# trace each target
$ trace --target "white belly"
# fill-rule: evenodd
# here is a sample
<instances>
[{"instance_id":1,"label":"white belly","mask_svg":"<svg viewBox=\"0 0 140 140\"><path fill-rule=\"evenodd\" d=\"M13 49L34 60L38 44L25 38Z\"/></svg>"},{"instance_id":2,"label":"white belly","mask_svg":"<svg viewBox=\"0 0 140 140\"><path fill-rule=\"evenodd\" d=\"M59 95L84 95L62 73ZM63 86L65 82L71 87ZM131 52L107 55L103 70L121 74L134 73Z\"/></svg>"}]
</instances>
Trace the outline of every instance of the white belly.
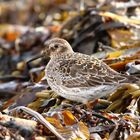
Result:
<instances>
[{"instance_id":1,"label":"white belly","mask_svg":"<svg viewBox=\"0 0 140 140\"><path fill-rule=\"evenodd\" d=\"M114 90L115 92L116 86L113 87L113 85L102 85L94 87L90 87L84 88L86 87L81 88L83 87L77 88L69 88L65 87L62 85L55 85L51 83L48 81L49 84L52 89L53 90L59 95L65 98L70 100L79 102L86 103L91 100L93 100L103 97L110 95Z\"/></svg>"}]
</instances>

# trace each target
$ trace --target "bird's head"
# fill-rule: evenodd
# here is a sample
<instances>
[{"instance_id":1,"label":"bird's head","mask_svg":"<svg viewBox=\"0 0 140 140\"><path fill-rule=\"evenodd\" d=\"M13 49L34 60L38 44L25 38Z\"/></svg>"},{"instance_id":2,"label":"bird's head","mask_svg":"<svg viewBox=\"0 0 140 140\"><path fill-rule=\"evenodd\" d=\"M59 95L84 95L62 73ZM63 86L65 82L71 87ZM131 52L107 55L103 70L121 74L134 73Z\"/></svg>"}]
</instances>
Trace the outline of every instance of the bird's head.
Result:
<instances>
[{"instance_id":1,"label":"bird's head","mask_svg":"<svg viewBox=\"0 0 140 140\"><path fill-rule=\"evenodd\" d=\"M70 44L65 40L63 39L58 38L54 38L52 39L51 39L45 42L45 48L42 53L45 57L51 57L49 58L55 57L59 55L61 56L62 55L66 54L73 53L73 51Z\"/></svg>"}]
</instances>

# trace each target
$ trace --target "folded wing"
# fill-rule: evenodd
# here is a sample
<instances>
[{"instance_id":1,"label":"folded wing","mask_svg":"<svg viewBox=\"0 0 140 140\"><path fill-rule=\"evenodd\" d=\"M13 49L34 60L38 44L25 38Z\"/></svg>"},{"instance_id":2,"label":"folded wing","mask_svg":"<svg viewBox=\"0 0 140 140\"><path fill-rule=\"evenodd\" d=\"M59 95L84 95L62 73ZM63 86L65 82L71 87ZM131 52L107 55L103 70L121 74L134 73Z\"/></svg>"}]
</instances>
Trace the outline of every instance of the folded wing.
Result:
<instances>
[{"instance_id":1,"label":"folded wing","mask_svg":"<svg viewBox=\"0 0 140 140\"><path fill-rule=\"evenodd\" d=\"M69 59L65 58L65 60L63 59L64 60L60 62L59 74L60 74L62 78L58 80L60 80L63 86L70 88L79 87L89 87L101 85L112 85L116 84L123 83L127 82L127 78L123 76L119 73L113 70L107 65L103 62L93 57L87 55L79 54L74 54L74 56Z\"/></svg>"}]
</instances>

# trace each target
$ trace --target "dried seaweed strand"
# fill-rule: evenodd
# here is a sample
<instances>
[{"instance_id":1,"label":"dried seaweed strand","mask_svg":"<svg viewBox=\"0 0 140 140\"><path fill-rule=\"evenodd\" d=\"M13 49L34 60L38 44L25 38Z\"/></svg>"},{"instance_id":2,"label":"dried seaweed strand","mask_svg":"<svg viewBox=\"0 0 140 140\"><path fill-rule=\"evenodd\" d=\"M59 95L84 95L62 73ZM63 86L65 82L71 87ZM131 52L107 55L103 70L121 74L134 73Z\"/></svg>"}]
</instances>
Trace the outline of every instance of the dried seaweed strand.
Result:
<instances>
[{"instance_id":1,"label":"dried seaweed strand","mask_svg":"<svg viewBox=\"0 0 140 140\"><path fill-rule=\"evenodd\" d=\"M20 107L17 107L9 111L9 112L13 112L15 110L22 110L27 113L35 117L38 121L44 125L53 133L59 138L62 140L64 140L66 139L62 137L55 129L55 127L50 124L42 115L35 111L29 108L22 106L18 106Z\"/></svg>"}]
</instances>

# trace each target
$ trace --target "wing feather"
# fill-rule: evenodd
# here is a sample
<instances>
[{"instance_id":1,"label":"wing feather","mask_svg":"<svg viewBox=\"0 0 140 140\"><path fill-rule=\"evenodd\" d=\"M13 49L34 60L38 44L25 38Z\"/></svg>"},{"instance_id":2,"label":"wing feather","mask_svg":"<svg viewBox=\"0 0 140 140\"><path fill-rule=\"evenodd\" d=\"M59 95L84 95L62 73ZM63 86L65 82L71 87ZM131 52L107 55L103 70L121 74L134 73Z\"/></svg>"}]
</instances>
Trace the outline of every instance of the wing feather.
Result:
<instances>
[{"instance_id":1,"label":"wing feather","mask_svg":"<svg viewBox=\"0 0 140 140\"><path fill-rule=\"evenodd\" d=\"M127 78L123 76L119 73L113 70L107 65L103 62L93 57L87 55L79 54L75 54L72 57L63 59L63 61L60 61L59 70L59 74L66 78L64 78L60 79L63 86L70 88L79 87L88 87L102 85L112 85L121 83L125 83L127 80Z\"/></svg>"}]
</instances>

